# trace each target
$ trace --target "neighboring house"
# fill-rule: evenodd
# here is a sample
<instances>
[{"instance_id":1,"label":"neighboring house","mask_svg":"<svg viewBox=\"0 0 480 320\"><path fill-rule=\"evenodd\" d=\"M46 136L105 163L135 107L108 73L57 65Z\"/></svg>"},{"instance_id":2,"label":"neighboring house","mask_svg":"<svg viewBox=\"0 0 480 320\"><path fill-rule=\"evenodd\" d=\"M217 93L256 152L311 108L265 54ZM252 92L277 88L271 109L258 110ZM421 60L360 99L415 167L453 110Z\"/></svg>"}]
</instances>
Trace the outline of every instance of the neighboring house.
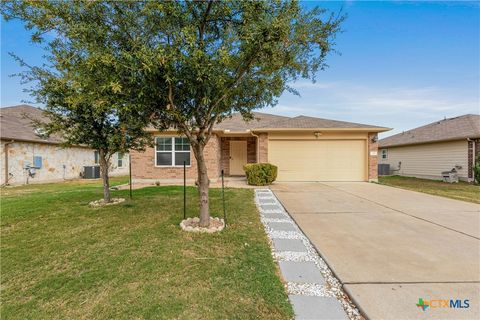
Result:
<instances>
[{"instance_id":1,"label":"neighboring house","mask_svg":"<svg viewBox=\"0 0 480 320\"><path fill-rule=\"evenodd\" d=\"M41 109L26 105L21 105L10 107L0 108L0 137L1 141L0 148L0 185L8 184L13 185L18 184L59 181L69 179L80 178L85 166L91 166L98 165L98 154L94 150L80 146L65 148L61 146L61 140L57 137L45 137L40 130L34 128L29 118L43 120ZM128 155L117 154L112 157L111 174L116 175L128 174Z\"/></svg>"},{"instance_id":2,"label":"neighboring house","mask_svg":"<svg viewBox=\"0 0 480 320\"><path fill-rule=\"evenodd\" d=\"M213 135L205 147L205 155L210 179L216 181L223 170L229 176L244 176L243 166L248 163L261 163L268 162L278 166L278 181L377 181L377 133L389 130L389 128L303 116L292 118L262 113L254 113L254 120L245 123L240 114L236 114L214 127ZM171 180L176 181L183 178L183 163L186 162L187 179L191 181L197 178L196 161L187 139L178 135L175 131L161 132L150 129L155 139L155 147L149 148L144 152L131 152L132 166L132 175L135 181L142 182L166 181Z\"/></svg>"},{"instance_id":3,"label":"neighboring house","mask_svg":"<svg viewBox=\"0 0 480 320\"><path fill-rule=\"evenodd\" d=\"M480 155L480 115L468 114L461 116L442 120L383 139L379 141L380 155L379 162L389 164L394 174L431 179L442 179L441 172L456 169L461 180L473 181L473 169L475 158Z\"/></svg>"}]
</instances>

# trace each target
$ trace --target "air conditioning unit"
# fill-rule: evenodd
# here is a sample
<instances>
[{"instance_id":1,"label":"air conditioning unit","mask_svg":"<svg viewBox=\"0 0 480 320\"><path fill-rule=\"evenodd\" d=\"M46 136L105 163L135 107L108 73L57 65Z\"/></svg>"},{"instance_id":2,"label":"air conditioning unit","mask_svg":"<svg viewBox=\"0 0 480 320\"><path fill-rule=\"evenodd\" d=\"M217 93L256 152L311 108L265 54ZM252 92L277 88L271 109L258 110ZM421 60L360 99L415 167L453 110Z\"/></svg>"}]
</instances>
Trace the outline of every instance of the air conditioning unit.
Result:
<instances>
[{"instance_id":1,"label":"air conditioning unit","mask_svg":"<svg viewBox=\"0 0 480 320\"><path fill-rule=\"evenodd\" d=\"M86 179L99 179L100 177L100 166L84 166L83 169L84 167L83 173L84 171L83 178Z\"/></svg>"},{"instance_id":2,"label":"air conditioning unit","mask_svg":"<svg viewBox=\"0 0 480 320\"><path fill-rule=\"evenodd\" d=\"M378 175L381 176L386 176L391 174L390 171L390 164L378 164Z\"/></svg>"}]
</instances>

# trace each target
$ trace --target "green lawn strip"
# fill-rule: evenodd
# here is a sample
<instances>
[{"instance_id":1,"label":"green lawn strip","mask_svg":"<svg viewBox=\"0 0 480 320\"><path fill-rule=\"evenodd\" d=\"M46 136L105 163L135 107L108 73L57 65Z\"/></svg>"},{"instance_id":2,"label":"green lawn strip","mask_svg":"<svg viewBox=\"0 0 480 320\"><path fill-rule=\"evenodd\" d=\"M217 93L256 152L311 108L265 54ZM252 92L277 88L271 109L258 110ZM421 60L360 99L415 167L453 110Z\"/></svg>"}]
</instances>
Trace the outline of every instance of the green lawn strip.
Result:
<instances>
[{"instance_id":1,"label":"green lawn strip","mask_svg":"<svg viewBox=\"0 0 480 320\"><path fill-rule=\"evenodd\" d=\"M46 319L83 318L94 319L117 318L123 319L140 318L222 319L241 318L289 319L293 313L270 253L270 249L253 200L253 191L244 189L226 189L226 201L230 224L225 231L214 235L185 233L178 226L183 214L182 205L183 188L179 187L153 187L134 190L134 198L118 205L90 209L88 202L101 198L101 187L98 181L94 184L72 183L51 184L27 193L20 187L2 199L1 216L2 319ZM197 212L197 190L190 186L187 190L187 215L194 217ZM221 190L213 189L211 193L211 210L213 216L222 216ZM112 191L113 196L128 197L128 190Z\"/></svg>"},{"instance_id":2,"label":"green lawn strip","mask_svg":"<svg viewBox=\"0 0 480 320\"><path fill-rule=\"evenodd\" d=\"M480 203L480 186L471 184L461 181L458 183L446 183L441 181L435 180L421 179L412 177L392 176L379 177L379 183L387 185L430 194L475 203Z\"/></svg>"},{"instance_id":3,"label":"green lawn strip","mask_svg":"<svg viewBox=\"0 0 480 320\"><path fill-rule=\"evenodd\" d=\"M29 194L41 192L42 193L56 193L56 194L72 192L78 192L86 190L94 190L98 191L98 187L102 183L100 179L78 179L74 180L70 180L56 183L35 184L22 185L3 187L0 190L2 197L12 196L16 197L22 194ZM129 176L116 176L110 178L110 185L115 186L129 183ZM99 194L100 198L103 195Z\"/></svg>"}]
</instances>

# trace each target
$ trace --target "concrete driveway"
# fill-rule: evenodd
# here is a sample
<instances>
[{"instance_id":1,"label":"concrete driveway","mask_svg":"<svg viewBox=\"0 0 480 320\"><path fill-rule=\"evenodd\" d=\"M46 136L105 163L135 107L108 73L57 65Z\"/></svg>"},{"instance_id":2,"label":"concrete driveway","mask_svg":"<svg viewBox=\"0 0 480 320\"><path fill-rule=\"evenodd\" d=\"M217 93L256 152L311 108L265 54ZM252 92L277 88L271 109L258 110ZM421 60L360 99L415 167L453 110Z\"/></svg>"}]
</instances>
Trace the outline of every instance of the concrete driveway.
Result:
<instances>
[{"instance_id":1,"label":"concrete driveway","mask_svg":"<svg viewBox=\"0 0 480 320\"><path fill-rule=\"evenodd\" d=\"M279 183L271 187L277 197L334 271L346 290L366 316L371 319L480 319L480 205L369 183ZM469 308L434 308L442 302L436 302L424 311L416 305L420 298L424 300L469 300Z\"/></svg>"}]
</instances>

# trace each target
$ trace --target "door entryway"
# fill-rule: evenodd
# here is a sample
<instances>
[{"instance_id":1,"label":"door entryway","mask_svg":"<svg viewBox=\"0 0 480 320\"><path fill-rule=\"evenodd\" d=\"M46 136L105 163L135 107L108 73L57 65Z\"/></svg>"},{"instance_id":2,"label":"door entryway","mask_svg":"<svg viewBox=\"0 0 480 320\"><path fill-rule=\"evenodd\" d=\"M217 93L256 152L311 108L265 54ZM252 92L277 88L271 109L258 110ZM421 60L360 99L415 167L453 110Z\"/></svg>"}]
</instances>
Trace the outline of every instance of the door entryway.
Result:
<instances>
[{"instance_id":1,"label":"door entryway","mask_svg":"<svg viewBox=\"0 0 480 320\"><path fill-rule=\"evenodd\" d=\"M244 175L243 167L247 162L247 141L230 141L230 171L230 175Z\"/></svg>"}]
</instances>

